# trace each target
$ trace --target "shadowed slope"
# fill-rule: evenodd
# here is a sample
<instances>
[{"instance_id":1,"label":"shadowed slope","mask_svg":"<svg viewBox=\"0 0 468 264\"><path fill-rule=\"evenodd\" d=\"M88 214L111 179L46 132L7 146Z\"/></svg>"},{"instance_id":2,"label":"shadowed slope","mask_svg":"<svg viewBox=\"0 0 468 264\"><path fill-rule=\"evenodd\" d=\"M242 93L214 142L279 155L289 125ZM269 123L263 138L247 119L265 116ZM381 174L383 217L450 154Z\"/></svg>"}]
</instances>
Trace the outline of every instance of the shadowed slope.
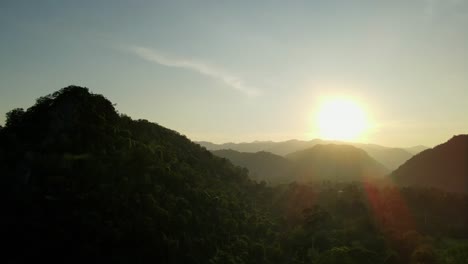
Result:
<instances>
[{"instance_id":1,"label":"shadowed slope","mask_svg":"<svg viewBox=\"0 0 468 264\"><path fill-rule=\"evenodd\" d=\"M351 144L354 146L364 150L374 159L383 165L389 170L393 170L397 168L402 164L411 158L414 155L404 149L400 148L393 148L383 147L378 145L372 144Z\"/></svg>"},{"instance_id":2,"label":"shadowed slope","mask_svg":"<svg viewBox=\"0 0 468 264\"><path fill-rule=\"evenodd\" d=\"M176 132L144 120L135 120L117 113L112 103L102 96L90 93L87 88L70 86L52 94L38 99L36 104L27 110L15 109L7 114L6 126L0 130L0 169L2 177L2 201L7 201L0 224L3 238L9 243L4 257L7 263L29 263L39 260L80 263L89 262L117 263L208 263L214 258L223 263L221 254L235 255L231 252L233 240L226 240L227 235L248 237L250 241L235 249L248 252L257 237L249 238L256 228L247 223L249 217L257 213L251 208L250 192L253 196L258 185L249 180L245 171L218 157ZM251 259L248 253L241 258Z\"/></svg>"},{"instance_id":3,"label":"shadowed slope","mask_svg":"<svg viewBox=\"0 0 468 264\"><path fill-rule=\"evenodd\" d=\"M255 152L264 151L283 156L293 152L311 148L319 144L335 144L350 145L364 150L373 158L390 170L395 169L413 156L413 153L401 148L391 148L373 144L367 144L347 142L343 142L326 140L315 139L310 141L292 140L279 142L265 141L257 141L249 143L234 143L216 144L208 142L197 142L201 145L205 147L209 150L213 150L230 149L242 152ZM418 147L411 149L414 153L425 147Z\"/></svg>"},{"instance_id":4,"label":"shadowed slope","mask_svg":"<svg viewBox=\"0 0 468 264\"><path fill-rule=\"evenodd\" d=\"M218 150L212 152L217 156L225 158L229 160L234 164L248 169L251 178L260 181L265 181L272 184L283 183L287 183L293 180L292 174L294 164L289 160L283 157L264 151L253 153L240 152L232 150Z\"/></svg>"},{"instance_id":5,"label":"shadowed slope","mask_svg":"<svg viewBox=\"0 0 468 264\"><path fill-rule=\"evenodd\" d=\"M402 185L414 185L435 187L451 191L464 192L468 192L468 135L459 135L453 137L447 142L437 146L432 149L428 149L418 154L409 160L392 173L395 183Z\"/></svg>"},{"instance_id":6,"label":"shadowed slope","mask_svg":"<svg viewBox=\"0 0 468 264\"><path fill-rule=\"evenodd\" d=\"M286 157L296 163L296 169L299 179L303 180L360 181L370 179L380 179L386 172L385 167L380 164L369 156L365 151L352 146L346 145L329 144L327 145L317 145L309 149L296 152L287 155Z\"/></svg>"}]
</instances>

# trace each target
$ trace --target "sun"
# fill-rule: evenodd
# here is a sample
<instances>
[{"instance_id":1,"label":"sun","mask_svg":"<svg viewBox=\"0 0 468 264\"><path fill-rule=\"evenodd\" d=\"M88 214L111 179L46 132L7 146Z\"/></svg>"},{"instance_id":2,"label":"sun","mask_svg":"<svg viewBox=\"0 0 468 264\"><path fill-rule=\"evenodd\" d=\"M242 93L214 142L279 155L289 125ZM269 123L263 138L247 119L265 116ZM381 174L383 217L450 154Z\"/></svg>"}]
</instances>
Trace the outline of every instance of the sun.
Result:
<instances>
[{"instance_id":1,"label":"sun","mask_svg":"<svg viewBox=\"0 0 468 264\"><path fill-rule=\"evenodd\" d=\"M369 127L367 115L361 106L353 100L344 98L334 98L324 101L320 107L316 117L316 124L320 138L331 140L343 140L347 141L352 140L359 140Z\"/></svg>"}]
</instances>

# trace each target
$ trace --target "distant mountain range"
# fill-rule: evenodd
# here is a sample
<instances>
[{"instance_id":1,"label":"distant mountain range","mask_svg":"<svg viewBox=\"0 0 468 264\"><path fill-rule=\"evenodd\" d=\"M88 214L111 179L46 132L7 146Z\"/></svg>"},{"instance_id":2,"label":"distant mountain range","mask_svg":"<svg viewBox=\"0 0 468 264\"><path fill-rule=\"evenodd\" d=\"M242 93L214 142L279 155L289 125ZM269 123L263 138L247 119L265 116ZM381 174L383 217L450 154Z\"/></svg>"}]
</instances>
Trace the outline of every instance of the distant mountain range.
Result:
<instances>
[{"instance_id":1,"label":"distant mountain range","mask_svg":"<svg viewBox=\"0 0 468 264\"><path fill-rule=\"evenodd\" d=\"M382 159L389 156L399 156L403 149L397 149L387 148L376 145L363 145L362 149L351 145L329 144L318 144L325 141L316 140L312 143L317 143L313 147L298 151L282 156L263 151L253 153L230 150L218 150L212 151L215 155L229 159L234 164L248 169L252 178L266 181L273 184L297 181L303 182L328 180L333 181L360 181L364 179L384 179L401 186L412 186L431 187L458 192L468 192L468 135L458 135L446 142L431 149L426 149L412 157L391 173L385 166L378 162L377 155ZM276 144L273 142L255 142L251 144L247 143L232 146L238 146L242 148L252 150L256 147ZM291 141L281 142L276 145L284 147L299 146L299 141ZM425 147L419 146L410 149L409 151L417 152Z\"/></svg>"},{"instance_id":2,"label":"distant mountain range","mask_svg":"<svg viewBox=\"0 0 468 264\"><path fill-rule=\"evenodd\" d=\"M457 135L450 139L450 140L431 149L428 149L416 155L409 160L392 173L392 178L397 184L410 186L414 185L441 188L450 191L464 192L468 191L468 135Z\"/></svg>"},{"instance_id":3,"label":"distant mountain range","mask_svg":"<svg viewBox=\"0 0 468 264\"><path fill-rule=\"evenodd\" d=\"M262 151L254 153L248 152L240 152L233 150L217 150L212 152L214 155L225 158L232 162L235 165L249 169L249 176L253 179L259 181L263 180L272 183L289 183L295 177L291 176L294 172L294 164L289 159L269 152Z\"/></svg>"},{"instance_id":4,"label":"distant mountain range","mask_svg":"<svg viewBox=\"0 0 468 264\"><path fill-rule=\"evenodd\" d=\"M263 180L269 183L275 184L280 183L286 183L294 181L307 182L328 180L335 181L361 181L371 179L381 179L388 171L384 166L371 157L363 150L353 146L348 145L330 144L318 144L310 148L288 154L284 157L264 151L253 153L230 150L220 150L212 151L215 155L229 159L234 164L248 169L252 178L256 180Z\"/></svg>"},{"instance_id":5,"label":"distant mountain range","mask_svg":"<svg viewBox=\"0 0 468 264\"><path fill-rule=\"evenodd\" d=\"M308 141L292 140L279 142L267 141L256 141L248 143L229 143L219 144L203 141L197 143L211 151L225 149L235 150L241 152L254 152L264 151L279 155L284 156L293 152L310 148L318 144L344 144L354 146L365 151L373 158L390 170L396 169L415 154L428 148L424 146L417 146L405 149L406 148L393 148L372 144L352 143L336 141L330 141L318 139Z\"/></svg>"},{"instance_id":6,"label":"distant mountain range","mask_svg":"<svg viewBox=\"0 0 468 264\"><path fill-rule=\"evenodd\" d=\"M298 178L305 181L310 180L316 180L359 181L381 179L385 174L389 172L384 166L371 157L363 150L350 145L328 144L318 144L311 148L295 152L287 155L286 157L295 163L297 172Z\"/></svg>"},{"instance_id":7,"label":"distant mountain range","mask_svg":"<svg viewBox=\"0 0 468 264\"><path fill-rule=\"evenodd\" d=\"M405 150L409 152L414 155L415 155L427 149L428 149L428 147L421 145L417 145L419 146L408 147L410 148L405 148Z\"/></svg>"}]
</instances>

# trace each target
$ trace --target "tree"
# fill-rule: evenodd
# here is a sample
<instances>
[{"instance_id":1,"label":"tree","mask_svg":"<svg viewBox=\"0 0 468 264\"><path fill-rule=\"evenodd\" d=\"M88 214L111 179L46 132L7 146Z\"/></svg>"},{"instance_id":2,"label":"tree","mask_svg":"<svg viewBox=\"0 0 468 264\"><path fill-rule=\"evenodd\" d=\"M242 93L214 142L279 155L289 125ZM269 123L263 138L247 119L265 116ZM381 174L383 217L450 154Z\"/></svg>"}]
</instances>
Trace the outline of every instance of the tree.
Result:
<instances>
[{"instance_id":1,"label":"tree","mask_svg":"<svg viewBox=\"0 0 468 264\"><path fill-rule=\"evenodd\" d=\"M22 108L16 108L12 110L8 112L7 111L6 118L6 124L5 122L6 127L13 127L19 124L20 124L21 121L25 113L24 109Z\"/></svg>"}]
</instances>

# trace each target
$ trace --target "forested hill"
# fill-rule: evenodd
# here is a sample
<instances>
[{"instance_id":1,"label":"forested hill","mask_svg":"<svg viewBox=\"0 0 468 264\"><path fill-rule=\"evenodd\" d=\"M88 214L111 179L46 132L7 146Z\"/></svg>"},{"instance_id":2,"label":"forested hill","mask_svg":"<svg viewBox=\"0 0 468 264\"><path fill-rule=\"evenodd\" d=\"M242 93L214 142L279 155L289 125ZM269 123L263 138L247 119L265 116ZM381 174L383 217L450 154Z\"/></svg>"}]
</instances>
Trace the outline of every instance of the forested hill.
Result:
<instances>
[{"instance_id":1,"label":"forested hill","mask_svg":"<svg viewBox=\"0 0 468 264\"><path fill-rule=\"evenodd\" d=\"M2 177L2 194L8 202L3 210L1 227L4 241L8 241L7 255L1 257L13 262L31 262L41 258L53 261L80 262L88 259L128 263L149 262L164 263L206 263L213 261L223 263L234 247L242 253L238 259L256 259L258 253L251 250L257 244L262 244L264 237L254 236L257 227L267 228L268 224L255 224L261 219L251 207L250 198L260 186L248 179L246 171L233 165L226 160L214 156L208 151L176 132L144 120L135 120L117 113L112 103L102 96L90 93L86 88L70 86L52 94L38 99L35 105L26 110L14 109L8 113L5 127L0 130L0 169Z\"/></svg>"},{"instance_id":2,"label":"forested hill","mask_svg":"<svg viewBox=\"0 0 468 264\"><path fill-rule=\"evenodd\" d=\"M382 165L372 158L363 150L350 145L328 144L320 144L308 149L295 152L285 156L296 164L298 180L309 181L313 180L317 181L321 180L342 181L361 181L381 179L386 175L387 169Z\"/></svg>"},{"instance_id":3,"label":"forested hill","mask_svg":"<svg viewBox=\"0 0 468 264\"><path fill-rule=\"evenodd\" d=\"M428 149L416 155L405 163L392 173L392 177L397 184L409 186L416 185L432 187L443 189L450 191L464 192L468 193L468 135L456 135L446 142L431 149Z\"/></svg>"},{"instance_id":4,"label":"forested hill","mask_svg":"<svg viewBox=\"0 0 468 264\"><path fill-rule=\"evenodd\" d=\"M2 216L0 220L0 230L3 241L1 263L106 263L281 264L285 263L304 264L412 264L417 263L466 264L468 248L468 196L429 189L388 187L380 188L368 182L325 182L313 184L294 183L270 187L255 182L248 178L247 170L234 166L226 159L218 157L176 132L144 120L134 120L117 112L111 102L101 95L90 93L86 88L71 86L41 98L28 110L16 109L8 112L5 126L0 129L0 157ZM315 157L310 153L299 153L298 157Z\"/></svg>"}]
</instances>

